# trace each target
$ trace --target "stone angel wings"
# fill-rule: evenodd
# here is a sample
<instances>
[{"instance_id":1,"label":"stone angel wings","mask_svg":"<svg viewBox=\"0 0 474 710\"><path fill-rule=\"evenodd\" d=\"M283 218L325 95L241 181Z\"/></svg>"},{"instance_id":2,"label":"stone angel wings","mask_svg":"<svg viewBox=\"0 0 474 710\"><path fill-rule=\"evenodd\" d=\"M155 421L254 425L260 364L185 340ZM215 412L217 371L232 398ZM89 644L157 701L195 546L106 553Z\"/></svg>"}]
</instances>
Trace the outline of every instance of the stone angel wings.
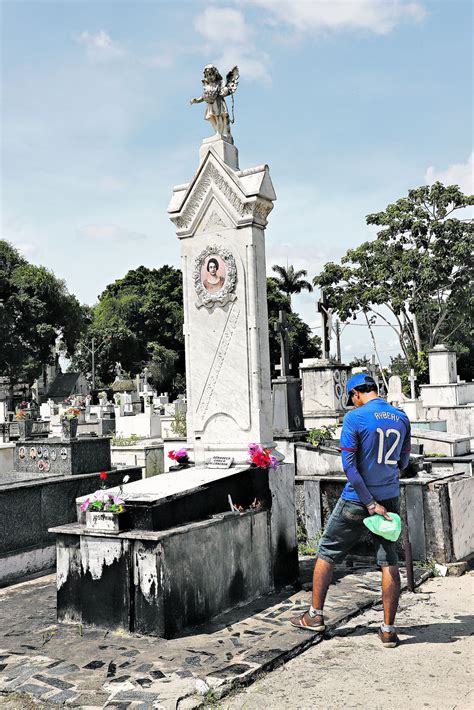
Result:
<instances>
[{"instance_id":1,"label":"stone angel wings","mask_svg":"<svg viewBox=\"0 0 474 710\"><path fill-rule=\"evenodd\" d=\"M203 92L200 97L191 99L191 104L206 102L205 120L209 121L218 136L230 142L233 142L230 129L230 124L234 122L233 107L233 95L237 88L239 80L239 71L236 65L227 73L225 84L217 68L214 65L210 64L204 67L202 85L203 83ZM232 118L230 118L225 100L226 96L232 96Z\"/></svg>"}]
</instances>

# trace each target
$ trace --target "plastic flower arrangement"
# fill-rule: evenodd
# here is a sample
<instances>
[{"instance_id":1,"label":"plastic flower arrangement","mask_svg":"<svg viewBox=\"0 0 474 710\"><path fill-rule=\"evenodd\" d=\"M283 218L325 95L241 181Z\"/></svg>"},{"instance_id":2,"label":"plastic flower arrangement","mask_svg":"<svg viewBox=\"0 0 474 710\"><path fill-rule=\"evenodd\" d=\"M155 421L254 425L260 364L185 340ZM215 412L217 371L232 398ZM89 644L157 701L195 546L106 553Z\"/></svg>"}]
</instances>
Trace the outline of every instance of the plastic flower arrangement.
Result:
<instances>
[{"instance_id":1,"label":"plastic flower arrangement","mask_svg":"<svg viewBox=\"0 0 474 710\"><path fill-rule=\"evenodd\" d=\"M65 419L70 420L78 418L81 412L78 408L74 407L70 407L63 413L62 418Z\"/></svg>"},{"instance_id":2,"label":"plastic flower arrangement","mask_svg":"<svg viewBox=\"0 0 474 710\"><path fill-rule=\"evenodd\" d=\"M168 453L168 457L172 460L180 464L189 463L188 449L184 447L176 451L172 450Z\"/></svg>"},{"instance_id":3,"label":"plastic flower arrangement","mask_svg":"<svg viewBox=\"0 0 474 710\"><path fill-rule=\"evenodd\" d=\"M280 464L276 456L273 455L270 450L265 448L260 445L252 442L248 447L248 462L259 468L266 469L270 468L275 472Z\"/></svg>"},{"instance_id":4,"label":"plastic flower arrangement","mask_svg":"<svg viewBox=\"0 0 474 710\"><path fill-rule=\"evenodd\" d=\"M120 513L124 511L124 498L113 493L109 493L103 490L99 490L84 500L80 507L81 511L100 512Z\"/></svg>"},{"instance_id":5,"label":"plastic flower arrangement","mask_svg":"<svg viewBox=\"0 0 474 710\"><path fill-rule=\"evenodd\" d=\"M17 420L24 420L26 417L26 413L24 409L20 409L16 412L16 416L15 414Z\"/></svg>"}]
</instances>

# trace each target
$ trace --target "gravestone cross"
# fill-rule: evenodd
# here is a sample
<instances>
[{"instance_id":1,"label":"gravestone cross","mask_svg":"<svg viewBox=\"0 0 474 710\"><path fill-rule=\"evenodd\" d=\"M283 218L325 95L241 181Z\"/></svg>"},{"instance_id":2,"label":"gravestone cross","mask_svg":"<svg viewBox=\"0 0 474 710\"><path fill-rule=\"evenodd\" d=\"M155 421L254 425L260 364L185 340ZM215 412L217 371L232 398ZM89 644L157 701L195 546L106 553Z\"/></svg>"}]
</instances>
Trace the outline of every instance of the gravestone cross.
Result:
<instances>
[{"instance_id":1,"label":"gravestone cross","mask_svg":"<svg viewBox=\"0 0 474 710\"><path fill-rule=\"evenodd\" d=\"M317 304L317 312L321 313L322 325L322 335L323 359L329 359L330 353L330 346L332 323L332 309L328 309L328 304L324 288L321 288L321 296Z\"/></svg>"},{"instance_id":2,"label":"gravestone cross","mask_svg":"<svg viewBox=\"0 0 474 710\"><path fill-rule=\"evenodd\" d=\"M414 369L410 369L410 374L409 378L410 384L410 396L413 401L416 397L415 384L417 380Z\"/></svg>"},{"instance_id":3,"label":"gravestone cross","mask_svg":"<svg viewBox=\"0 0 474 710\"><path fill-rule=\"evenodd\" d=\"M289 360L288 334L292 328L288 322L286 312L279 310L279 317L278 321L274 323L274 328L275 332L279 333L281 351L280 368L280 376L285 377L289 375L290 369Z\"/></svg>"}]
</instances>

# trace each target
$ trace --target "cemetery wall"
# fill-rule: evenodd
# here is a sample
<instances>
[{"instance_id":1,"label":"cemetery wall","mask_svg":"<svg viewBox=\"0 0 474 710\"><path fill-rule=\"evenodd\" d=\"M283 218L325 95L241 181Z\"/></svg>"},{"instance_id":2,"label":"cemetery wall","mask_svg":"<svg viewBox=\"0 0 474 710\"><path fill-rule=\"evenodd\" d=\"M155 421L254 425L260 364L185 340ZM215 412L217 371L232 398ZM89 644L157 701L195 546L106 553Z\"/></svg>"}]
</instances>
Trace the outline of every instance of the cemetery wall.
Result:
<instances>
[{"instance_id":1,"label":"cemetery wall","mask_svg":"<svg viewBox=\"0 0 474 710\"><path fill-rule=\"evenodd\" d=\"M55 535L48 532L48 528L57 525L65 524L76 520L76 497L90 493L100 487L99 473L95 473L50 480L20 482L0 488L0 520L9 522L0 526L0 587L28 575L43 571L54 566L55 554ZM141 478L141 468L111 471L108 474L108 486L120 485L126 472L133 481Z\"/></svg>"},{"instance_id":2,"label":"cemetery wall","mask_svg":"<svg viewBox=\"0 0 474 710\"><path fill-rule=\"evenodd\" d=\"M474 553L474 519L471 513L474 502L474 477L453 476L435 481L416 479L401 479L400 510L403 526L408 525L414 560L433 559L442 564L453 562ZM309 540L316 545L347 480L344 476L296 476L296 495L297 519L300 530L305 532ZM369 532L363 535L359 544L351 550L351 554L374 557L373 548ZM401 537L398 543L400 560L404 557L403 539Z\"/></svg>"},{"instance_id":3,"label":"cemetery wall","mask_svg":"<svg viewBox=\"0 0 474 710\"><path fill-rule=\"evenodd\" d=\"M164 473L164 463L163 444L155 444L147 446L142 444L130 446L111 446L111 459L113 467L125 467L130 466L142 468L143 476L145 478Z\"/></svg>"}]
</instances>

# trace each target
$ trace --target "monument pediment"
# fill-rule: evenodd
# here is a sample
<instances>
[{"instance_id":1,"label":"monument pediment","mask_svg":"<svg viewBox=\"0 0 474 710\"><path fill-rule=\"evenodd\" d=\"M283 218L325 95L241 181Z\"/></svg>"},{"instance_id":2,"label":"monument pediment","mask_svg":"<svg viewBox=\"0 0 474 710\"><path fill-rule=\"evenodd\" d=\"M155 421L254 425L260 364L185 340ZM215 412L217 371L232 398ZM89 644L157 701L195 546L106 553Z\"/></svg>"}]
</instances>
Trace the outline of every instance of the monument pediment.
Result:
<instances>
[{"instance_id":1,"label":"monument pediment","mask_svg":"<svg viewBox=\"0 0 474 710\"><path fill-rule=\"evenodd\" d=\"M243 226L255 222L265 227L267 217L273 207L272 201L276 198L267 165L263 165L249 170L233 171L212 148L210 148L192 181L187 184L175 187L168 209L171 221L176 225L178 237L191 236L199 226L201 231L205 225L203 217L211 200L215 200L221 209L213 210L217 216L217 222L222 221L224 225L216 224L216 226L227 226L228 223L222 213L222 209L229 218L232 226ZM211 210L209 217L213 216Z\"/></svg>"}]
</instances>

